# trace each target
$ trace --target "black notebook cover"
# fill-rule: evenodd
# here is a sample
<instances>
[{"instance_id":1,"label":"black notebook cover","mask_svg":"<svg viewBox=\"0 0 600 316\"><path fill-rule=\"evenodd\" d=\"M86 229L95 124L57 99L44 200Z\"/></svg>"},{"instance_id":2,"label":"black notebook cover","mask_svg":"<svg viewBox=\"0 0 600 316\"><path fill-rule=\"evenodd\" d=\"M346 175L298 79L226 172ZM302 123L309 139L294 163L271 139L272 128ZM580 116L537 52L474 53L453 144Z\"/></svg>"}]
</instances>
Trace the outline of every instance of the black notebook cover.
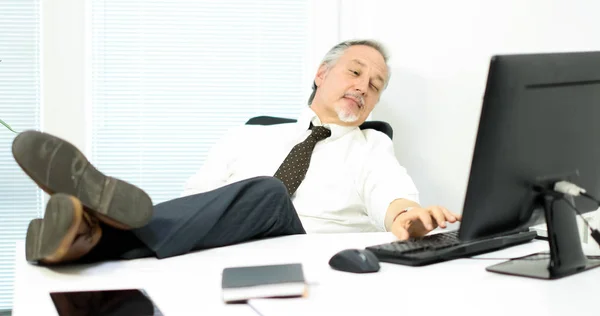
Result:
<instances>
[{"instance_id":1,"label":"black notebook cover","mask_svg":"<svg viewBox=\"0 0 600 316\"><path fill-rule=\"evenodd\" d=\"M224 301L234 301L245 300L253 298L291 296L300 296L304 294L306 288L302 265L300 264L283 264L279 265L252 266L227 268L223 270L222 283Z\"/></svg>"}]
</instances>

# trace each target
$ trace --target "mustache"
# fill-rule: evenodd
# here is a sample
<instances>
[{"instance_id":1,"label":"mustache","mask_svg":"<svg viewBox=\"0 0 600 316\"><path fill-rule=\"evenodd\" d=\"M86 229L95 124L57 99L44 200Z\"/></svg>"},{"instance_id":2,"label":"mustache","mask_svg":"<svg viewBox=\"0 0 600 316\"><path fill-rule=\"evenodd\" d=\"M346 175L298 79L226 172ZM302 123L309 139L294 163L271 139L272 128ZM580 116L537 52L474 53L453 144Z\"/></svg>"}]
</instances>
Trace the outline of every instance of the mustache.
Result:
<instances>
[{"instance_id":1,"label":"mustache","mask_svg":"<svg viewBox=\"0 0 600 316\"><path fill-rule=\"evenodd\" d=\"M351 98L357 100L359 104L361 107L364 106L364 99L362 95L361 94L348 92L344 94L344 98L350 97Z\"/></svg>"}]
</instances>

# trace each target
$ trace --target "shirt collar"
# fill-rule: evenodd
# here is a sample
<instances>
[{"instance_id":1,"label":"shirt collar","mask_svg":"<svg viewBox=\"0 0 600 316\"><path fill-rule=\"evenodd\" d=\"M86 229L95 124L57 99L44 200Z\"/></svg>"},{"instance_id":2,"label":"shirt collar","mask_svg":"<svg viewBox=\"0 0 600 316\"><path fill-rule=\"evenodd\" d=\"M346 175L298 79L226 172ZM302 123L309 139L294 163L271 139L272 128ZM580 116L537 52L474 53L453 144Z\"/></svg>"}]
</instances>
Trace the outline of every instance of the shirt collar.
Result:
<instances>
[{"instance_id":1,"label":"shirt collar","mask_svg":"<svg viewBox=\"0 0 600 316\"><path fill-rule=\"evenodd\" d=\"M335 124L322 124L319 118L316 114L310 107L306 107L301 113L297 121L297 128L299 132L303 132L309 129L311 123L315 126L323 126L331 130L331 136L327 139L331 140L339 138L352 131L359 128L356 126L343 126Z\"/></svg>"}]
</instances>

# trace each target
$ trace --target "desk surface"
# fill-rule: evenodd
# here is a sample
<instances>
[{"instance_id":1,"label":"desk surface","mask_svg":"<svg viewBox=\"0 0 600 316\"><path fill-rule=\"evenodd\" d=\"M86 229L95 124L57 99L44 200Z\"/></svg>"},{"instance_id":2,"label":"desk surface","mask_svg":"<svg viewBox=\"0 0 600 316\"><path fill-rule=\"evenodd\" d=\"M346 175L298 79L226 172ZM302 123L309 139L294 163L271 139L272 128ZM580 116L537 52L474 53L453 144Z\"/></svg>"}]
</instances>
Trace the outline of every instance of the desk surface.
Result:
<instances>
[{"instance_id":1,"label":"desk surface","mask_svg":"<svg viewBox=\"0 0 600 316\"><path fill-rule=\"evenodd\" d=\"M394 240L390 233L361 233L357 234L333 234L288 236L202 251L163 260L152 258L50 268L31 265L24 260L24 243L17 243L16 273L13 315L57 315L48 292L59 291L131 288L144 288L166 315L257 315L255 309L264 315L417 315L443 314L448 315L520 315L528 313L543 315L567 315L576 310L581 314L592 315L600 309L600 304L595 300L600 277L600 268L555 281L547 281L515 277L486 272L485 267L505 260L489 259L485 260L463 259L421 267L412 267L383 263L380 272L373 274L352 274L332 270L328 265L329 258L338 251L348 248L358 248ZM301 262L310 285L309 298L250 301L250 304L226 305L221 300L221 273L224 267L284 263ZM535 241L527 244L483 255L477 258L500 258L515 257L547 250L547 242Z\"/></svg>"}]
</instances>

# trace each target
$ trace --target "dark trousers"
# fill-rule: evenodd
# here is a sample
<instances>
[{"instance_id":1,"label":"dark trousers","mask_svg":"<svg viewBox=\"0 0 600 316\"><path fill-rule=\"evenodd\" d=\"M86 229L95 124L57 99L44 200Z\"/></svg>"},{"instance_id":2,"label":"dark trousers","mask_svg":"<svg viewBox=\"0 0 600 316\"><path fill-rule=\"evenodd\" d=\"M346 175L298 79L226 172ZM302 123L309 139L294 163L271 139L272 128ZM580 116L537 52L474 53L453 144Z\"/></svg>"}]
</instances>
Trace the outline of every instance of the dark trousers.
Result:
<instances>
[{"instance_id":1,"label":"dark trousers","mask_svg":"<svg viewBox=\"0 0 600 316\"><path fill-rule=\"evenodd\" d=\"M114 259L129 259L153 256L164 258L185 254L191 251L235 244L246 241L271 237L305 233L288 193L281 181L272 177L257 177L228 185L209 192L183 197L161 203L154 207L154 214L150 222L142 228L126 231L115 229L106 225L102 226L103 234L99 243L81 260L89 262Z\"/></svg>"}]
</instances>

